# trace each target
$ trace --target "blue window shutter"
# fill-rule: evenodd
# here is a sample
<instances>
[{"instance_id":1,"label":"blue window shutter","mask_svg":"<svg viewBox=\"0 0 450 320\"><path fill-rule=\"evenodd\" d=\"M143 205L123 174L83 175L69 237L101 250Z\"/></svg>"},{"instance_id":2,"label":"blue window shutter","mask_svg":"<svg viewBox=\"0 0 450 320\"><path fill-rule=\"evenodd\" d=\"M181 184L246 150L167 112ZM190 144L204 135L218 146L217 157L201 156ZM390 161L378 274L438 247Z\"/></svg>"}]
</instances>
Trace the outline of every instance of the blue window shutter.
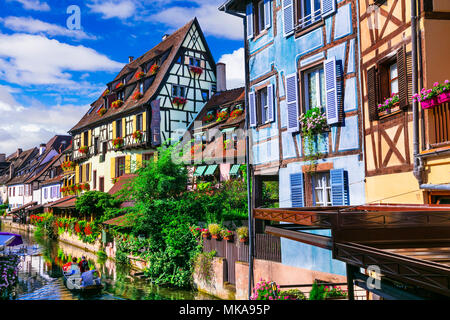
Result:
<instances>
[{"instance_id":1,"label":"blue window shutter","mask_svg":"<svg viewBox=\"0 0 450 320\"><path fill-rule=\"evenodd\" d=\"M336 0L321 0L322 2L322 17L324 17L328 16L332 14L336 11Z\"/></svg>"},{"instance_id":2,"label":"blue window shutter","mask_svg":"<svg viewBox=\"0 0 450 320\"><path fill-rule=\"evenodd\" d=\"M304 197L303 178L303 174L301 173L290 174L291 202L292 207L304 207Z\"/></svg>"},{"instance_id":3,"label":"blue window shutter","mask_svg":"<svg viewBox=\"0 0 450 320\"><path fill-rule=\"evenodd\" d=\"M299 119L298 121L299 116L298 107L298 88L297 73L286 76L286 95L287 115L288 121L287 132L299 132Z\"/></svg>"},{"instance_id":4,"label":"blue window shutter","mask_svg":"<svg viewBox=\"0 0 450 320\"><path fill-rule=\"evenodd\" d=\"M250 127L256 127L257 123L256 114L256 107L255 94L254 92L250 92L249 95L249 121Z\"/></svg>"},{"instance_id":5,"label":"blue window shutter","mask_svg":"<svg viewBox=\"0 0 450 320\"><path fill-rule=\"evenodd\" d=\"M267 90L267 95L268 113L268 119L265 119L269 122L273 122L275 119L275 115L274 117L275 112L274 105L274 89L273 85L268 85Z\"/></svg>"},{"instance_id":6,"label":"blue window shutter","mask_svg":"<svg viewBox=\"0 0 450 320\"><path fill-rule=\"evenodd\" d=\"M324 63L325 85L326 91L325 89L326 101L326 115L328 124L334 124L339 122L339 117L337 87L336 60L335 57L327 59Z\"/></svg>"},{"instance_id":7,"label":"blue window shutter","mask_svg":"<svg viewBox=\"0 0 450 320\"><path fill-rule=\"evenodd\" d=\"M338 206L349 205L348 174L345 170L341 169L334 169L330 171L331 193L331 201L333 206Z\"/></svg>"},{"instance_id":8,"label":"blue window shutter","mask_svg":"<svg viewBox=\"0 0 450 320\"><path fill-rule=\"evenodd\" d=\"M254 34L253 14L253 7L252 3L248 4L247 5L246 10L247 28L247 38L249 39L253 38Z\"/></svg>"},{"instance_id":9,"label":"blue window shutter","mask_svg":"<svg viewBox=\"0 0 450 320\"><path fill-rule=\"evenodd\" d=\"M293 0L282 0L283 18L284 32L284 36L286 37L292 34L294 30L294 9Z\"/></svg>"},{"instance_id":10,"label":"blue window shutter","mask_svg":"<svg viewBox=\"0 0 450 320\"><path fill-rule=\"evenodd\" d=\"M271 15L272 11L271 9L272 5L272 1L270 0L264 0L264 17L265 29L267 29L271 27Z\"/></svg>"}]
</instances>

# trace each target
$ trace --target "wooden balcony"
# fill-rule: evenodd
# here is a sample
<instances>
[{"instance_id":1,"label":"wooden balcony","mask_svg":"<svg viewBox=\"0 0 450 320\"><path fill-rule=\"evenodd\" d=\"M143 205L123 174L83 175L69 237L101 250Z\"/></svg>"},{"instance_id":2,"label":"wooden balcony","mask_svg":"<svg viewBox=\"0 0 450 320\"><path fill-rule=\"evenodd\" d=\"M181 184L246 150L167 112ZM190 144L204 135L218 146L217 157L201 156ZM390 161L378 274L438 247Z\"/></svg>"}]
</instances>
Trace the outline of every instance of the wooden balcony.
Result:
<instances>
[{"instance_id":1,"label":"wooden balcony","mask_svg":"<svg viewBox=\"0 0 450 320\"><path fill-rule=\"evenodd\" d=\"M428 134L428 143L430 148L437 148L445 146L450 146L450 103L446 102L428 110L428 120L427 122L428 126L427 130Z\"/></svg>"}]
</instances>

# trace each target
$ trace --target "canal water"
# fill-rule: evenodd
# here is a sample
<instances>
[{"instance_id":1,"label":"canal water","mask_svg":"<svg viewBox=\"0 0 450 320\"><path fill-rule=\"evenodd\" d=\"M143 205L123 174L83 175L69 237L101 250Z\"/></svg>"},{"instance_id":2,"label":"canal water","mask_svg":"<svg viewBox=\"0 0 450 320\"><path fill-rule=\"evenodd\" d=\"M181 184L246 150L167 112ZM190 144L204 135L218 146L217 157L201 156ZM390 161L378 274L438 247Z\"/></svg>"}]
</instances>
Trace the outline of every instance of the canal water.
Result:
<instances>
[{"instance_id":1,"label":"canal water","mask_svg":"<svg viewBox=\"0 0 450 320\"><path fill-rule=\"evenodd\" d=\"M2 231L17 233L22 235L24 244L13 249L21 251L21 258L16 299L21 300L140 300L207 300L214 299L214 297L195 291L181 290L160 287L153 285L146 280L133 275L135 272L125 265L116 264L112 259L100 260L95 253L87 252L80 248L61 242L34 238L32 234L14 229L2 228ZM62 277L61 266L65 261L60 257L75 257L79 258L84 255L87 259L90 266L96 268L100 273L104 287L101 293L87 296L71 292L64 286Z\"/></svg>"}]
</instances>

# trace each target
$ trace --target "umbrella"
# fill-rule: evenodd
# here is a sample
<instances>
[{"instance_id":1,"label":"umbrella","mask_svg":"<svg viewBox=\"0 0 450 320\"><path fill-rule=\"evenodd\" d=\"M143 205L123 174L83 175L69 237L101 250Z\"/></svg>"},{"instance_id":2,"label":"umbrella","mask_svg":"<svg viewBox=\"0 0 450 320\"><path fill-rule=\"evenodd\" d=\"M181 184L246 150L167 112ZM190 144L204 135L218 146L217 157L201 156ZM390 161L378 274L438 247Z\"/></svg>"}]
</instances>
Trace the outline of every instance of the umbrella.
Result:
<instances>
[{"instance_id":1,"label":"umbrella","mask_svg":"<svg viewBox=\"0 0 450 320\"><path fill-rule=\"evenodd\" d=\"M6 232L0 232L0 245L13 246L19 245L23 243L21 235L17 234L10 233Z\"/></svg>"}]
</instances>

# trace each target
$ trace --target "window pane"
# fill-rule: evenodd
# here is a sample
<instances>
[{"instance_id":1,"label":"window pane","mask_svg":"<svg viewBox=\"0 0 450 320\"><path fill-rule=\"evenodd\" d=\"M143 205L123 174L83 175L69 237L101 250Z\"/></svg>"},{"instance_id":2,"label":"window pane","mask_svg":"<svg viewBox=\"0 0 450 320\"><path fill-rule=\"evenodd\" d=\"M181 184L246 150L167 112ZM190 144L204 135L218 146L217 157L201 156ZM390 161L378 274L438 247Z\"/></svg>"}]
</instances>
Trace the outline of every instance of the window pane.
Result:
<instances>
[{"instance_id":1,"label":"window pane","mask_svg":"<svg viewBox=\"0 0 450 320\"><path fill-rule=\"evenodd\" d=\"M325 84L324 69L320 69L319 71L320 85L320 103L322 107L325 107L326 103L325 99L326 95L325 90Z\"/></svg>"},{"instance_id":2,"label":"window pane","mask_svg":"<svg viewBox=\"0 0 450 320\"><path fill-rule=\"evenodd\" d=\"M395 63L390 66L390 78L391 80L398 77L397 67L397 63Z\"/></svg>"},{"instance_id":3,"label":"window pane","mask_svg":"<svg viewBox=\"0 0 450 320\"><path fill-rule=\"evenodd\" d=\"M398 79L394 80L391 83L391 94L398 93Z\"/></svg>"}]
</instances>

